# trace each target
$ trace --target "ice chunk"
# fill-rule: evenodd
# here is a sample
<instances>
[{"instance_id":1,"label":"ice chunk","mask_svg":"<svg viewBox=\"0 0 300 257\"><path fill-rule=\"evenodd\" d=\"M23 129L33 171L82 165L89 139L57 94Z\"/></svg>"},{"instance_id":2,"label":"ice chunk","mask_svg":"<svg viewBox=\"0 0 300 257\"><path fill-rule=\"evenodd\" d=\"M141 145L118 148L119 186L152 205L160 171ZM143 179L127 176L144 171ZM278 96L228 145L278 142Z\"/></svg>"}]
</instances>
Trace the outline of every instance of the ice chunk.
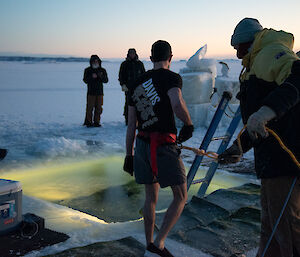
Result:
<instances>
[{"instance_id":1,"label":"ice chunk","mask_svg":"<svg viewBox=\"0 0 300 257\"><path fill-rule=\"evenodd\" d=\"M205 103L201 104L187 104L187 107L192 120L193 124L195 128L204 127L206 126L207 121L207 117L208 111L211 105L209 104L211 103ZM178 127L182 127L183 125L183 124L180 120L176 118L176 124Z\"/></svg>"},{"instance_id":2,"label":"ice chunk","mask_svg":"<svg viewBox=\"0 0 300 257\"><path fill-rule=\"evenodd\" d=\"M222 61L218 62L222 65L221 72L223 77L228 77L229 68L228 64Z\"/></svg>"},{"instance_id":3,"label":"ice chunk","mask_svg":"<svg viewBox=\"0 0 300 257\"><path fill-rule=\"evenodd\" d=\"M180 72L183 73L191 72L196 71L203 71L211 73L215 78L217 73L216 62L214 59L208 59L202 58L205 56L207 49L207 45L205 45L199 49L192 57L190 57L186 64L187 67L182 69Z\"/></svg>"},{"instance_id":4,"label":"ice chunk","mask_svg":"<svg viewBox=\"0 0 300 257\"><path fill-rule=\"evenodd\" d=\"M83 154L87 153L87 150L85 141L81 140L77 140L67 139L63 137L59 137L55 138L44 138L37 141L32 147L27 150L27 152L34 155L43 156L53 157L60 156L74 156L78 154Z\"/></svg>"},{"instance_id":5,"label":"ice chunk","mask_svg":"<svg viewBox=\"0 0 300 257\"><path fill-rule=\"evenodd\" d=\"M192 72L190 73L185 73L181 74L183 82L182 93L185 100L187 104L196 104L209 103L210 101L210 97L213 91L214 83L214 79L211 74L212 73L204 72Z\"/></svg>"},{"instance_id":6,"label":"ice chunk","mask_svg":"<svg viewBox=\"0 0 300 257\"><path fill-rule=\"evenodd\" d=\"M219 102L222 96L224 91L226 91L231 92L233 97L232 98L230 102L231 103L238 103L238 98L237 100L236 96L239 91L239 82L238 77L229 77L228 75L229 69L229 65L225 62L220 60L219 64L221 64L221 70L222 76L218 76L216 77L214 90L215 92L212 98L213 98L212 105L216 107L217 102Z\"/></svg>"},{"instance_id":7,"label":"ice chunk","mask_svg":"<svg viewBox=\"0 0 300 257\"><path fill-rule=\"evenodd\" d=\"M205 55L207 51L207 44L206 44L200 48L194 55L190 57L186 64L188 68L192 69L193 70L197 70L197 69L199 66L200 61Z\"/></svg>"},{"instance_id":8,"label":"ice chunk","mask_svg":"<svg viewBox=\"0 0 300 257\"><path fill-rule=\"evenodd\" d=\"M230 101L230 103L239 103L239 101L236 97L236 96L240 89L240 85L239 81L236 80L231 78L225 77L217 77L215 81L215 88L218 96L220 100L222 96L224 91L226 91L231 92L233 97L232 98Z\"/></svg>"},{"instance_id":9,"label":"ice chunk","mask_svg":"<svg viewBox=\"0 0 300 257\"><path fill-rule=\"evenodd\" d=\"M210 105L209 103L206 103L202 104L188 104L187 107L192 118L193 123L195 127L201 127L205 126L207 118L208 109Z\"/></svg>"},{"instance_id":10,"label":"ice chunk","mask_svg":"<svg viewBox=\"0 0 300 257\"><path fill-rule=\"evenodd\" d=\"M218 126L218 128L227 128L229 125L239 105L240 104L229 104L229 107L227 107L223 116ZM207 108L206 120L203 125L204 126L207 128L208 128L213 117L215 113L217 108L211 105ZM241 124L240 125L241 127Z\"/></svg>"}]
</instances>

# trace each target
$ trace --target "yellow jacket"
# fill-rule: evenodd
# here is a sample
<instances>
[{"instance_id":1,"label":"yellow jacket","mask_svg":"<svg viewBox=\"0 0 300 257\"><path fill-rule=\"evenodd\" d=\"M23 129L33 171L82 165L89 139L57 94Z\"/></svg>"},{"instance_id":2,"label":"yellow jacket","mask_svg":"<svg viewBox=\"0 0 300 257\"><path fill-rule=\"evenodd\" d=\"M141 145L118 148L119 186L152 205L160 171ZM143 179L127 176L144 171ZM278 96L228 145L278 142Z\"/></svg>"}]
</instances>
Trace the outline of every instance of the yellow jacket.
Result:
<instances>
[{"instance_id":1,"label":"yellow jacket","mask_svg":"<svg viewBox=\"0 0 300 257\"><path fill-rule=\"evenodd\" d=\"M292 50L294 41L293 35L282 31L276 31L272 29L265 29L255 35L255 39L248 54L243 59L243 65L245 69L241 76L241 81L239 97L243 122L247 123L248 118L262 106L269 106L276 114L276 118L268 123L268 127L275 131L292 152L296 154L296 158L300 160L300 64L300 60ZM259 178L268 178L299 175L299 169L291 160L273 137L269 137L261 141L254 144L250 139L246 130L241 137L243 152L245 152L254 146L255 164L256 173Z\"/></svg>"},{"instance_id":2,"label":"yellow jacket","mask_svg":"<svg viewBox=\"0 0 300 257\"><path fill-rule=\"evenodd\" d=\"M276 82L277 85L281 85L285 80L291 73L291 69L294 62L299 59L295 53L293 52L294 38L292 34L282 31L278 31L271 29L265 29L260 32L256 34L255 39L252 46L250 51L243 59L242 63L246 70L241 77L241 81L248 80L251 75L255 75L259 79L269 82Z\"/></svg>"}]
</instances>

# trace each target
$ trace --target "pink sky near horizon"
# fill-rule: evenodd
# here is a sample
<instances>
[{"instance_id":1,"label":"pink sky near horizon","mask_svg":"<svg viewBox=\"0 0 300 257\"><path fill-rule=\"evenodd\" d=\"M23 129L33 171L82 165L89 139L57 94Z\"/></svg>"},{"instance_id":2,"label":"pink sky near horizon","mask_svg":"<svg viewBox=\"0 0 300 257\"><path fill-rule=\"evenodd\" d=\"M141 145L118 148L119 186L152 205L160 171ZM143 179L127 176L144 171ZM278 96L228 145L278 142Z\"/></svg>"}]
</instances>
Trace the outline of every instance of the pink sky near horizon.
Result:
<instances>
[{"instance_id":1,"label":"pink sky near horizon","mask_svg":"<svg viewBox=\"0 0 300 257\"><path fill-rule=\"evenodd\" d=\"M184 1L172 0L159 1L115 0L106 1L102 0L66 0L62 1L56 0L29 0L25 1L19 0L1 0L0 5L0 32L2 36L0 42L0 53L11 53L65 55L88 57L95 52L103 58L122 58L126 55L128 48L136 48L140 57L144 59L149 57L152 43L159 39L163 39L169 41L173 49L174 59L185 59L191 56L204 44L208 45L207 57L231 58L235 56L235 51L230 45L230 38L237 23L244 17L253 17L258 19L264 27L284 30L293 33L295 37L295 44L294 51L300 51L300 23L299 19L300 1L292 0L280 1L270 0L260 1L256 0L245 4L232 0L223 1L189 0Z\"/></svg>"}]
</instances>

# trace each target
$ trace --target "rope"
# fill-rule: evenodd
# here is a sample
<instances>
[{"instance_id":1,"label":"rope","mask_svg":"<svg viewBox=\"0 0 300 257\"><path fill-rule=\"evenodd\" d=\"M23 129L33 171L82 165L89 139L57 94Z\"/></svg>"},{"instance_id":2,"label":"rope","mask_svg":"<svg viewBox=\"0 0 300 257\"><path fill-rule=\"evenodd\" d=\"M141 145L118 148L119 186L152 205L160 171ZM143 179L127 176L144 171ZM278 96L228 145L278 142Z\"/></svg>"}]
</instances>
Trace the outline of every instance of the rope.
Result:
<instances>
[{"instance_id":1,"label":"rope","mask_svg":"<svg viewBox=\"0 0 300 257\"><path fill-rule=\"evenodd\" d=\"M300 164L296 157L291 150L287 147L286 146L281 139L276 133L276 132L271 129L267 127L266 128L266 129L269 133L273 135L278 142L282 149L288 153L292 160L297 166L300 170ZM205 152L205 150L191 147L185 146L181 145L183 144L178 144L178 146L180 149L184 149L192 151L197 155L207 156L209 158L216 160L218 159L218 154L214 152L211 151ZM246 129L246 125L244 125L244 126L239 133L237 137L237 141L239 149L242 154L243 150L242 152L241 138L240 140L242 134Z\"/></svg>"},{"instance_id":2,"label":"rope","mask_svg":"<svg viewBox=\"0 0 300 257\"><path fill-rule=\"evenodd\" d=\"M298 167L300 170L300 164L298 160L297 161L296 157L290 149L286 147L278 135L272 130L268 128L266 128L268 132L269 132L276 138L283 150L284 150L289 154L293 161Z\"/></svg>"},{"instance_id":3,"label":"rope","mask_svg":"<svg viewBox=\"0 0 300 257\"><path fill-rule=\"evenodd\" d=\"M216 160L218 159L218 154L214 152L211 151L205 152L205 150L191 147L180 145L179 148L182 149L193 151L196 155L208 156L206 157Z\"/></svg>"}]
</instances>

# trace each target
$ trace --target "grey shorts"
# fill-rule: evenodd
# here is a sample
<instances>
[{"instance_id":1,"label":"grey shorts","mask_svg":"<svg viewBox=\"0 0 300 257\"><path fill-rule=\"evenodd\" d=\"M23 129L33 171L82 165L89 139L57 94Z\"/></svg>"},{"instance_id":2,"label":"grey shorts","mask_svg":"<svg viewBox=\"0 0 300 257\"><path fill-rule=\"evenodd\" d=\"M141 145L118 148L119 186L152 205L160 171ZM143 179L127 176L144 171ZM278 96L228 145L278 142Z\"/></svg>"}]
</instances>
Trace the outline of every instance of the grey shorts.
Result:
<instances>
[{"instance_id":1,"label":"grey shorts","mask_svg":"<svg viewBox=\"0 0 300 257\"><path fill-rule=\"evenodd\" d=\"M157 160L158 174L157 178L154 177L152 171L150 157L150 146L149 142L137 137L134 158L134 171L136 182L139 184L148 184L159 183L162 188L169 186L180 185L186 182L185 168L182 161L180 157L180 153L177 149L175 145L171 144L159 146L157 149Z\"/></svg>"}]
</instances>

